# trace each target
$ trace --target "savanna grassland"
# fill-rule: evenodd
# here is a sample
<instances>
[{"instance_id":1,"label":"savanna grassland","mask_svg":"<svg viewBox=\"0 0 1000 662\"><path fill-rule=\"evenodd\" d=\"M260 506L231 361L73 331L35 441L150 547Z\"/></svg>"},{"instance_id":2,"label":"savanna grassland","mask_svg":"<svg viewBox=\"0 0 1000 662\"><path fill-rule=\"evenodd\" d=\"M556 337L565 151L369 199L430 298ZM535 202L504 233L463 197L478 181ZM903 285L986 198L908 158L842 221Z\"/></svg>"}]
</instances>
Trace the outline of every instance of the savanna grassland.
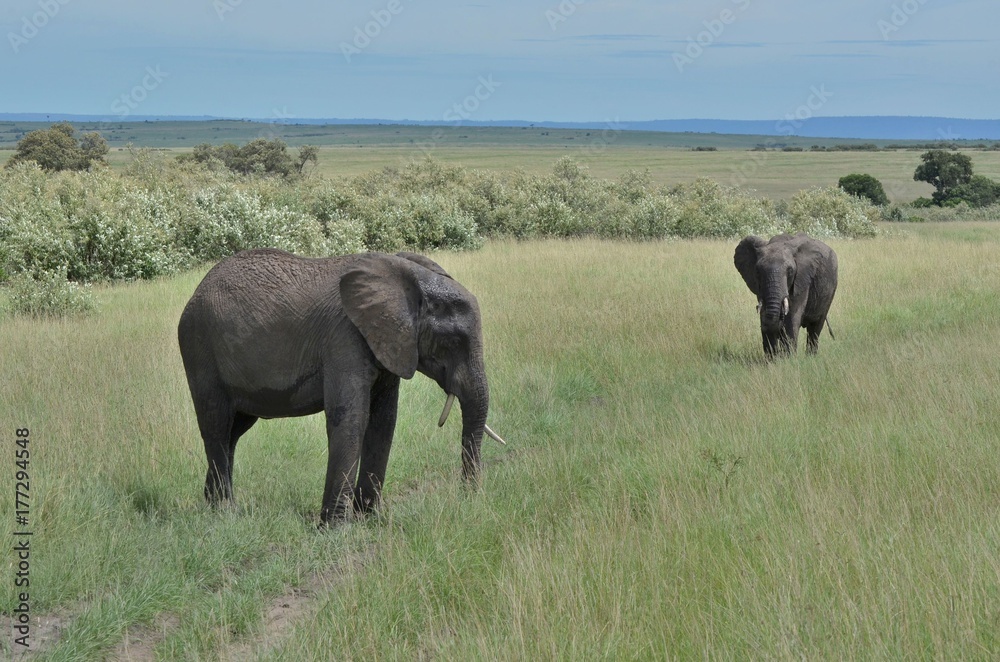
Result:
<instances>
[{"instance_id":1,"label":"savanna grassland","mask_svg":"<svg viewBox=\"0 0 1000 662\"><path fill-rule=\"evenodd\" d=\"M118 170L131 160L128 143L160 150L172 156L187 154L199 143L245 143L256 138L281 139L294 148L308 143L319 147L319 162L314 172L325 177L353 177L388 166L400 167L429 158L447 165L476 169L508 170L517 168L534 175L549 173L556 160L567 156L585 165L593 177L615 179L627 170L648 170L654 184L669 186L705 177L729 186L747 187L771 198L786 198L803 188L836 186L839 178L852 173L867 173L881 180L892 203L907 203L934 190L929 184L913 181L913 173L927 144L914 141L873 140L624 131L611 122L602 130L495 127L376 125L287 125L231 120L206 121L76 123L79 132L100 131L112 148L107 160ZM972 156L977 174L1000 180L1000 149L975 149L995 144L964 141L963 151ZM0 165L9 158L18 139L31 130L49 128L46 122L0 122ZM877 144L879 151L811 151L814 146L826 149L863 144ZM785 153L784 148L803 149ZM764 146L768 151L751 151ZM691 151L696 148L716 151Z\"/></svg>"},{"instance_id":2,"label":"savanna grassland","mask_svg":"<svg viewBox=\"0 0 1000 662\"><path fill-rule=\"evenodd\" d=\"M436 429L444 394L422 375L404 384L381 516L325 531L316 530L326 455L323 416L260 422L240 443L234 475L236 506L215 512L203 504L204 458L176 344L176 319L206 267L156 281L97 287L98 314L69 321L0 319L0 395L10 476L14 429L31 429L31 611L36 634L53 638L36 659L74 660L110 658L203 659L996 659L1000 654L1000 358L995 338L1000 315L1000 226L993 222L889 225L878 239L829 239L840 256L840 286L830 314L837 340L824 333L818 356L763 362L753 300L732 265L734 240L681 240L638 243L595 240L488 241L481 251L432 255L480 299L492 395L490 425L509 441L505 448L486 440L482 489L471 491L460 484L459 417ZM8 477L0 517L0 537L13 539L13 481ZM9 559L1 592L5 615L17 604Z\"/></svg>"}]
</instances>

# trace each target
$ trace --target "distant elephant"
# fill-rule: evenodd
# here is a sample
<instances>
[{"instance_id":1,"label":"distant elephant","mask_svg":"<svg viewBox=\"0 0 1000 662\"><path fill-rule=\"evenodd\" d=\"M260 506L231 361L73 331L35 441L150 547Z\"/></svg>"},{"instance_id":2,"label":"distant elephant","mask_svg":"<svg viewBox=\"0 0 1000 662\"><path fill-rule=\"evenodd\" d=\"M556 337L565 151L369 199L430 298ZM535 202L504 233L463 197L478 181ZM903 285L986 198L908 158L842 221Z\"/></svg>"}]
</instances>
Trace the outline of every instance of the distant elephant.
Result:
<instances>
[{"instance_id":1,"label":"distant elephant","mask_svg":"<svg viewBox=\"0 0 1000 662\"><path fill-rule=\"evenodd\" d=\"M804 326L807 331L807 350L812 354L818 350L819 339L824 323L830 328L827 316L837 288L837 255L828 245L803 233L795 235L780 234L768 241L756 236L746 236L735 249L734 264L750 290L757 296L764 351L770 358L778 352L788 353L796 351L799 329Z\"/></svg>"},{"instance_id":2,"label":"distant elephant","mask_svg":"<svg viewBox=\"0 0 1000 662\"><path fill-rule=\"evenodd\" d=\"M221 261L205 276L182 313L178 329L179 345L208 462L204 494L211 504L232 498L233 457L238 440L260 418L303 416L325 411L329 454L320 523L370 511L379 501L395 427L400 378L409 379L419 370L440 385L449 396L438 425L443 425L456 396L462 408L462 466L465 479L475 479L479 473L481 443L484 432L502 442L486 424L490 396L484 363L480 312L476 298L432 260L409 252L392 255L373 253L316 259L299 257L273 248L244 251Z\"/></svg>"}]
</instances>

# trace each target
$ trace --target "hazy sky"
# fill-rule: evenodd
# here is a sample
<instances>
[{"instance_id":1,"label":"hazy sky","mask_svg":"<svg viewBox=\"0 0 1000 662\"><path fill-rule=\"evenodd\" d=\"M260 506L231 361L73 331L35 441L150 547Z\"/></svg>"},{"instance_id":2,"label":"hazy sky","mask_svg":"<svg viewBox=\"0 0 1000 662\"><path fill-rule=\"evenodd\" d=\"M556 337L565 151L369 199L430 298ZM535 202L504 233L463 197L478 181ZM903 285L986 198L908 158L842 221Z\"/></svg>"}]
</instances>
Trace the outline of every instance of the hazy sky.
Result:
<instances>
[{"instance_id":1,"label":"hazy sky","mask_svg":"<svg viewBox=\"0 0 1000 662\"><path fill-rule=\"evenodd\" d=\"M316 117L452 120L462 116L479 121L504 119L590 121L698 118L778 119L806 108L813 115L929 115L994 119L1000 117L1000 37L1000 2L993 0L739 0L656 2L652 0L350 0L304 0L286 3L261 0L179 0L156 2L129 0L4 0L0 8L0 112L62 112L110 116L179 114L261 118Z\"/></svg>"}]
</instances>

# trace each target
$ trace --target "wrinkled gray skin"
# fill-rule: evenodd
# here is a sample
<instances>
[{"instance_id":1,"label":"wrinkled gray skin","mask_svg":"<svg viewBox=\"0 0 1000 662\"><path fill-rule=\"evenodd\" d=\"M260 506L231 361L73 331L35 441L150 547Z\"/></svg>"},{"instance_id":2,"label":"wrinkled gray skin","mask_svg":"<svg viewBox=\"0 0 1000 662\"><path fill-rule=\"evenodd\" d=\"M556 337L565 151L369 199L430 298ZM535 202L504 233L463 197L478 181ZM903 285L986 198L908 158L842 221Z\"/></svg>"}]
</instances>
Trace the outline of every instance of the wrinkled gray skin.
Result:
<instances>
[{"instance_id":1,"label":"wrinkled gray skin","mask_svg":"<svg viewBox=\"0 0 1000 662\"><path fill-rule=\"evenodd\" d=\"M205 277L182 313L178 329L180 349L208 461L205 494L211 504L232 498L232 463L238 439L260 418L301 416L325 411L329 453L321 523L346 517L352 511L367 512L378 504L395 427L400 379L409 379L419 370L458 398L462 412L462 466L465 479L476 479L480 466L480 449L490 402L484 362L480 314L476 298L429 258L409 253L390 255L373 253L318 259L302 258L273 248L241 252L218 263Z\"/></svg>"},{"instance_id":2,"label":"wrinkled gray skin","mask_svg":"<svg viewBox=\"0 0 1000 662\"><path fill-rule=\"evenodd\" d=\"M807 331L807 351L814 354L818 349L819 339L837 287L837 256L829 246L802 233L793 236L786 234L777 235L768 241L756 236L746 236L735 249L734 264L749 288L757 297L764 351L770 358L779 353L787 354L796 350L799 329L804 326Z\"/></svg>"}]
</instances>

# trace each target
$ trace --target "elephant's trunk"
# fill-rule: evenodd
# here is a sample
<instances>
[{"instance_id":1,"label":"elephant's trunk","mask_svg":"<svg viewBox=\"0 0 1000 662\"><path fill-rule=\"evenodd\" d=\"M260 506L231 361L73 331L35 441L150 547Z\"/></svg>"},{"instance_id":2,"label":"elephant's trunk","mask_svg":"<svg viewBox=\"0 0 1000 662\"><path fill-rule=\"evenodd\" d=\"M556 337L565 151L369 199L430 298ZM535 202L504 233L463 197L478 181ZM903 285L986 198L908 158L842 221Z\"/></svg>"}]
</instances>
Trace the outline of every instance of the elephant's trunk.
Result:
<instances>
[{"instance_id":1,"label":"elephant's trunk","mask_svg":"<svg viewBox=\"0 0 1000 662\"><path fill-rule=\"evenodd\" d=\"M462 409L462 455L463 477L467 480L473 480L478 478L481 462L480 453L483 435L487 427L486 423L489 406L489 390L484 371L472 381L474 382L466 388L464 393L457 394Z\"/></svg>"},{"instance_id":2,"label":"elephant's trunk","mask_svg":"<svg viewBox=\"0 0 1000 662\"><path fill-rule=\"evenodd\" d=\"M760 308L761 325L763 332L776 333L780 329L782 322L788 313L789 307L787 286L782 278L769 280L765 289Z\"/></svg>"},{"instance_id":3,"label":"elephant's trunk","mask_svg":"<svg viewBox=\"0 0 1000 662\"><path fill-rule=\"evenodd\" d=\"M455 394L448 394L442 413L439 418L438 425L439 427L443 427L447 420L450 414L450 412L456 398ZM502 445L506 445L506 442L494 431L488 425L484 425L484 432L493 439Z\"/></svg>"},{"instance_id":4,"label":"elephant's trunk","mask_svg":"<svg viewBox=\"0 0 1000 662\"><path fill-rule=\"evenodd\" d=\"M784 308L780 299L776 302L772 303L765 303L761 310L761 325L763 330L770 332L777 332L780 328L784 316L782 312Z\"/></svg>"}]
</instances>

